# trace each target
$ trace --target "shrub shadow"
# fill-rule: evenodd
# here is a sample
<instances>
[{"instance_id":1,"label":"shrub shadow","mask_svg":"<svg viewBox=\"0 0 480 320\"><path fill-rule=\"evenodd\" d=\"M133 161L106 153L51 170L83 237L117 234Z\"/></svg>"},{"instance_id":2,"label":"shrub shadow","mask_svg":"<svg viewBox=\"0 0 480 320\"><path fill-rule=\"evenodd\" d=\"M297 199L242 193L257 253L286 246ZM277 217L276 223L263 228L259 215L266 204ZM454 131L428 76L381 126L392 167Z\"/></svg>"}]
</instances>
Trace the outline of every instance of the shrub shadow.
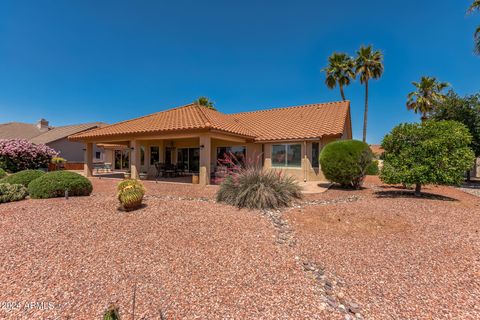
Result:
<instances>
[{"instance_id":1,"label":"shrub shadow","mask_svg":"<svg viewBox=\"0 0 480 320\"><path fill-rule=\"evenodd\" d=\"M414 191L410 191L406 189L401 190L397 190L377 191L374 193L377 198L403 198L426 199L430 200L451 201L458 201L457 199L450 197L426 192L422 192L420 196L415 196ZM397 188L400 189L400 187Z\"/></svg>"},{"instance_id":2,"label":"shrub shadow","mask_svg":"<svg viewBox=\"0 0 480 320\"><path fill-rule=\"evenodd\" d=\"M347 191L361 191L366 189L368 188L363 186L357 189L353 188L343 187L339 184L335 184L335 183L331 185L330 189L336 190Z\"/></svg>"}]
</instances>

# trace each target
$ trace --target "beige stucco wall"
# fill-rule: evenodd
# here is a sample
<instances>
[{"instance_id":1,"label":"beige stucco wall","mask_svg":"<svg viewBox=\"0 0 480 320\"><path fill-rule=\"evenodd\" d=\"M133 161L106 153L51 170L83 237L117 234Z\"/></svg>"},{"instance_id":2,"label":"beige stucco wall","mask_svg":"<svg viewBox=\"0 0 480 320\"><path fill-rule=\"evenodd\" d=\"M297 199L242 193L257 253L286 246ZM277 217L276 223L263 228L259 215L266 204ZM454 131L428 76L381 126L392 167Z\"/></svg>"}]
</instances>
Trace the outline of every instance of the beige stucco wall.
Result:
<instances>
[{"instance_id":1,"label":"beige stucco wall","mask_svg":"<svg viewBox=\"0 0 480 320\"><path fill-rule=\"evenodd\" d=\"M74 162L83 163L84 161L84 153L85 145L83 142L79 142L69 141L68 138L64 138L49 143L46 145L59 152L59 156L65 159L70 162ZM92 158L93 162L99 162L103 161L103 151L95 145L93 145L93 154ZM96 152L100 152L100 158L95 158Z\"/></svg>"},{"instance_id":2,"label":"beige stucco wall","mask_svg":"<svg viewBox=\"0 0 480 320\"><path fill-rule=\"evenodd\" d=\"M320 153L323 147L330 142L341 139L338 137L327 137L316 141L311 140L307 141L289 141L274 143L267 143L263 144L264 156L264 169L271 169L281 171L296 178L298 181L325 181L326 179L319 167L312 167L312 144L318 142L320 149ZM272 165L272 145L277 144L281 144L284 143L289 143L300 144L302 149L301 154L302 155L301 166L296 168L276 167ZM344 140L344 137L340 138Z\"/></svg>"}]
</instances>

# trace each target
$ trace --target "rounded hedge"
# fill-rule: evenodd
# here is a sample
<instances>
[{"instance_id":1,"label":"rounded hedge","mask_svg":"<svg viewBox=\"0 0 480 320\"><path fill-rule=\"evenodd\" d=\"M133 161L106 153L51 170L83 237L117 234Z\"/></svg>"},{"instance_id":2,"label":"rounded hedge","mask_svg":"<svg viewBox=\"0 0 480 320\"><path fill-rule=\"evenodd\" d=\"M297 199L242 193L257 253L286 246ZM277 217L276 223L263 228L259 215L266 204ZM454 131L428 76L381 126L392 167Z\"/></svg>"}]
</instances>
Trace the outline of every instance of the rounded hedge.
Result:
<instances>
[{"instance_id":1,"label":"rounded hedge","mask_svg":"<svg viewBox=\"0 0 480 320\"><path fill-rule=\"evenodd\" d=\"M32 170L28 169L30 170L23 170L8 176L0 180L1 183L18 184L20 184L26 187L28 187L29 183L34 180L46 174L45 173L45 172L38 170Z\"/></svg>"},{"instance_id":2,"label":"rounded hedge","mask_svg":"<svg viewBox=\"0 0 480 320\"><path fill-rule=\"evenodd\" d=\"M77 173L66 171L53 171L55 172L50 172L31 182L28 186L28 190L31 198L48 198L61 197L65 196L65 191L68 190L68 196L89 196L93 188L91 182L85 177Z\"/></svg>"},{"instance_id":3,"label":"rounded hedge","mask_svg":"<svg viewBox=\"0 0 480 320\"><path fill-rule=\"evenodd\" d=\"M338 183L343 187L352 187L357 189L360 188L367 172L367 169L371 166L373 158L373 154L367 144L356 140L341 140L327 144L322 150L320 157L320 162L322 171L327 179L333 182Z\"/></svg>"}]
</instances>

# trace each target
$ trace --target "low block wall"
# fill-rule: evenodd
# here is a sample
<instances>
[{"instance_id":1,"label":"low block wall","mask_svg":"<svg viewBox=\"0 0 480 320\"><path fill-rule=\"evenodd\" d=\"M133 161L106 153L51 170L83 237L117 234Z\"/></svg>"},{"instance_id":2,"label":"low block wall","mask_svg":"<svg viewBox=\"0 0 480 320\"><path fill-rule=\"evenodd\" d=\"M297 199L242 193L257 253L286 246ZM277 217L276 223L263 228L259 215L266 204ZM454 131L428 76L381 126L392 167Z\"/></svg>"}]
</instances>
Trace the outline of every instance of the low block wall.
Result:
<instances>
[{"instance_id":1,"label":"low block wall","mask_svg":"<svg viewBox=\"0 0 480 320\"><path fill-rule=\"evenodd\" d=\"M64 169L67 170L83 170L84 168L84 163L82 162L68 162L64 164ZM56 166L53 164L49 164L49 171L54 171L56 170Z\"/></svg>"}]
</instances>

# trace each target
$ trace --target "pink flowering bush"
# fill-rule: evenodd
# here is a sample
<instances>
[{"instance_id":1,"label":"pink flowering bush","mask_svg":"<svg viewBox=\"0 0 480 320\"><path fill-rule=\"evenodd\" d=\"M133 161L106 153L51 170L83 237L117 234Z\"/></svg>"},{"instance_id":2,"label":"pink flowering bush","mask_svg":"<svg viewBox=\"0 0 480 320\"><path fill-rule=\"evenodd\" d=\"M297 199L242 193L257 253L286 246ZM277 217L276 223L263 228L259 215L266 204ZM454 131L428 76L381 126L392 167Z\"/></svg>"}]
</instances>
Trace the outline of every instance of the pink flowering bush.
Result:
<instances>
[{"instance_id":1,"label":"pink flowering bush","mask_svg":"<svg viewBox=\"0 0 480 320\"><path fill-rule=\"evenodd\" d=\"M52 158L57 156L59 154L55 150L43 144L34 144L25 139L0 139L0 168L1 168L9 172L15 172L28 169L32 169L47 168Z\"/></svg>"}]
</instances>

